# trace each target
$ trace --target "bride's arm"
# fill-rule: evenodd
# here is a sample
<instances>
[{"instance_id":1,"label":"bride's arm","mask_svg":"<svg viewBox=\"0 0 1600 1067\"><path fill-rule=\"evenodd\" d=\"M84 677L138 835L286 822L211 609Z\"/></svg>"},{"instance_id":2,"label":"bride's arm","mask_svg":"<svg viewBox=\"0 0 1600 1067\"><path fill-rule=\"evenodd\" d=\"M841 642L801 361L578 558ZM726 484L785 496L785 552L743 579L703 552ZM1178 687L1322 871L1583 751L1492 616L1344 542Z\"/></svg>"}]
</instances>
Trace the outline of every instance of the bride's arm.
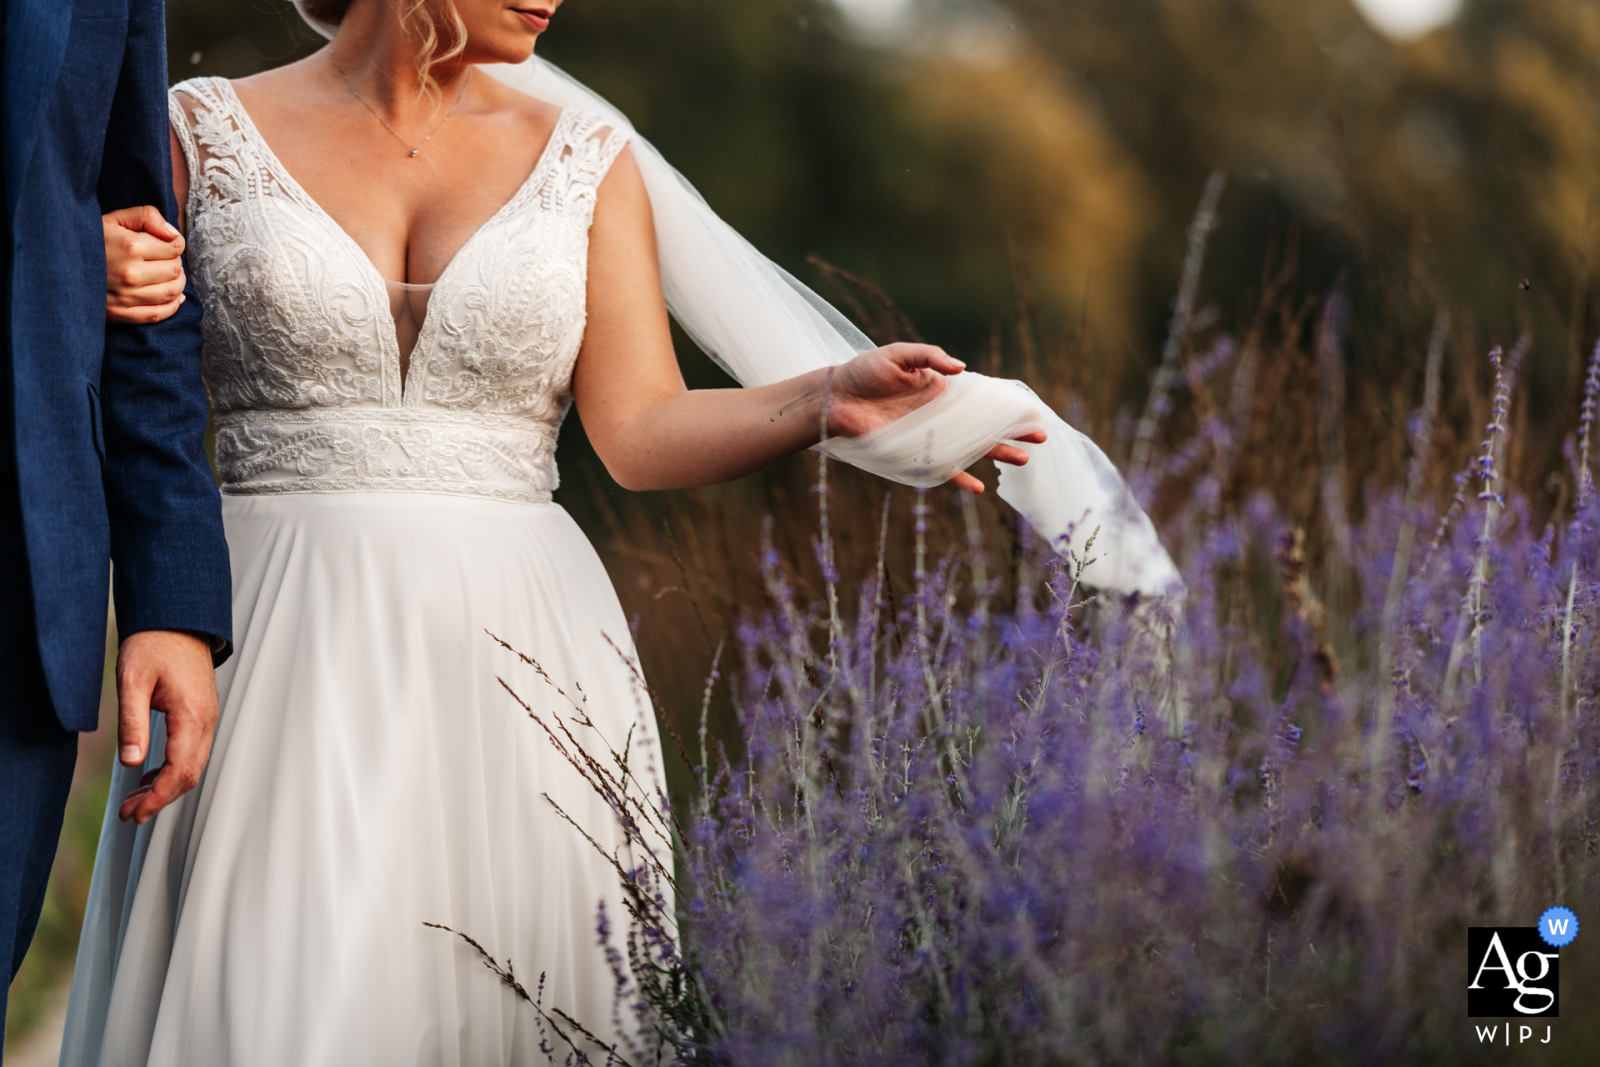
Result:
<instances>
[{"instance_id":1,"label":"bride's arm","mask_svg":"<svg viewBox=\"0 0 1600 1067\"><path fill-rule=\"evenodd\" d=\"M829 371L815 371L765 387L688 391L671 345L649 198L631 151L623 151L601 185L590 238L587 329L573 379L575 400L588 437L612 476L627 489L644 490L691 487L729 481L761 469L819 441L825 404L829 435L854 437L882 426L932 400L944 388L943 377L960 373L965 366L935 346L899 344L877 349ZM1025 451L1002 443L989 453L991 458L1020 465L1028 460ZM983 484L963 472L952 481L979 493Z\"/></svg>"}]
</instances>

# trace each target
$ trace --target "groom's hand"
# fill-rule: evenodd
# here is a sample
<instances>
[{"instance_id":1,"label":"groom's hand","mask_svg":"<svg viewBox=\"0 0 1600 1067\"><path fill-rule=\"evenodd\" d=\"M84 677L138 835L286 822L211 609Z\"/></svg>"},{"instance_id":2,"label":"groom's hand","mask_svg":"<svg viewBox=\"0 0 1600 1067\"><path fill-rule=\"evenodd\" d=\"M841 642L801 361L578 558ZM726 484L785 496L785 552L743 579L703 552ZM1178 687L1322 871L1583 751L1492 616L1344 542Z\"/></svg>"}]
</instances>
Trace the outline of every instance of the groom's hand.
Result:
<instances>
[{"instance_id":1,"label":"groom's hand","mask_svg":"<svg viewBox=\"0 0 1600 1067\"><path fill-rule=\"evenodd\" d=\"M209 755L219 710L211 650L200 638L177 631L143 631L130 636L120 644L117 663L119 760L130 767L144 763L149 746L152 709L166 713L167 740L164 764L147 773L119 807L119 818L142 824L197 785Z\"/></svg>"}]
</instances>

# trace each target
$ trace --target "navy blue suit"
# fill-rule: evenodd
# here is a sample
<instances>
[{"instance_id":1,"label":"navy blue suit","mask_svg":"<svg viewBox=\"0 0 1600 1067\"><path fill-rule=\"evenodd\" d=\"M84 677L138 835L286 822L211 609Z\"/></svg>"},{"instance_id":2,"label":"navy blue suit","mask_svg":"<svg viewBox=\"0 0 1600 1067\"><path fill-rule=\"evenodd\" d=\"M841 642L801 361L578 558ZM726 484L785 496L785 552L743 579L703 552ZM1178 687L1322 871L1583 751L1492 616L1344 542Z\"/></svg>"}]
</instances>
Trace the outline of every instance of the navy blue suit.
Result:
<instances>
[{"instance_id":1,"label":"navy blue suit","mask_svg":"<svg viewBox=\"0 0 1600 1067\"><path fill-rule=\"evenodd\" d=\"M79 731L96 728L103 665L108 569L112 574L119 634L164 628L210 635L225 656L230 635L230 579L218 495L202 446L208 414L200 374L200 307L193 293L176 316L156 326L109 326L104 323L105 267L101 212L149 203L176 220L171 184L163 0L0 0L3 110L0 120L0 164L4 188L3 327L0 331L0 778L9 809L0 815L0 950L19 965L35 925L61 821Z\"/></svg>"}]
</instances>

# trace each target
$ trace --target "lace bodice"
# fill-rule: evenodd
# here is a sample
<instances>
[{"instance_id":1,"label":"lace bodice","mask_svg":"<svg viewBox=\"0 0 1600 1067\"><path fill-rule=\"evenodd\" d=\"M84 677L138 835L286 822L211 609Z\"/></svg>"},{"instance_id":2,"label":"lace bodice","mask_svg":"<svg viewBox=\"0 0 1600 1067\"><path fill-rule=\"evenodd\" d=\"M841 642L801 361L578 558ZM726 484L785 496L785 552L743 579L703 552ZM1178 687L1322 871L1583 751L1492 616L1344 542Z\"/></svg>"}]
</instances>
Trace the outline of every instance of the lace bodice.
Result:
<instances>
[{"instance_id":1,"label":"lace bodice","mask_svg":"<svg viewBox=\"0 0 1600 1067\"><path fill-rule=\"evenodd\" d=\"M357 490L443 491L534 502L548 501L557 481L554 452L557 431L571 403L570 381L585 327L588 238L598 187L628 137L598 116L564 109L534 171L509 201L463 244L433 287L405 378L385 281L359 246L299 185L260 136L227 80L210 78L187 81L174 88L170 114L191 175L186 217L190 269L204 308L204 367L217 423L217 457L225 493L254 493Z\"/></svg>"}]
</instances>

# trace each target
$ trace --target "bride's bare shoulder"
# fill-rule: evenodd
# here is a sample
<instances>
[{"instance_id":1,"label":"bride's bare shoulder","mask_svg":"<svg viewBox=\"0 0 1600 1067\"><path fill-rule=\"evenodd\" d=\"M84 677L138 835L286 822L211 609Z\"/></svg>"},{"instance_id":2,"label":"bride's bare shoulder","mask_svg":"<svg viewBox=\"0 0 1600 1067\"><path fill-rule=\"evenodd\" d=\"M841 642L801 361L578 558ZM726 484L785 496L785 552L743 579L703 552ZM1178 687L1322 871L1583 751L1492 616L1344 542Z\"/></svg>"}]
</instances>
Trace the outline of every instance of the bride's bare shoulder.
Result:
<instances>
[{"instance_id":1,"label":"bride's bare shoulder","mask_svg":"<svg viewBox=\"0 0 1600 1067\"><path fill-rule=\"evenodd\" d=\"M329 71L321 69L327 66L327 59L319 52L297 61L241 78L230 80L236 90L242 89L251 94L271 96L298 93L317 86L326 81Z\"/></svg>"},{"instance_id":2,"label":"bride's bare shoulder","mask_svg":"<svg viewBox=\"0 0 1600 1067\"><path fill-rule=\"evenodd\" d=\"M506 119L526 126L530 133L547 132L553 128L561 113L561 108L528 95L492 77L482 76L480 71L475 81L484 109L501 113Z\"/></svg>"},{"instance_id":3,"label":"bride's bare shoulder","mask_svg":"<svg viewBox=\"0 0 1600 1067\"><path fill-rule=\"evenodd\" d=\"M259 121L261 115L274 116L300 114L308 106L323 106L339 101L344 91L322 51L298 61L241 78L230 80L231 86L245 108Z\"/></svg>"}]
</instances>

